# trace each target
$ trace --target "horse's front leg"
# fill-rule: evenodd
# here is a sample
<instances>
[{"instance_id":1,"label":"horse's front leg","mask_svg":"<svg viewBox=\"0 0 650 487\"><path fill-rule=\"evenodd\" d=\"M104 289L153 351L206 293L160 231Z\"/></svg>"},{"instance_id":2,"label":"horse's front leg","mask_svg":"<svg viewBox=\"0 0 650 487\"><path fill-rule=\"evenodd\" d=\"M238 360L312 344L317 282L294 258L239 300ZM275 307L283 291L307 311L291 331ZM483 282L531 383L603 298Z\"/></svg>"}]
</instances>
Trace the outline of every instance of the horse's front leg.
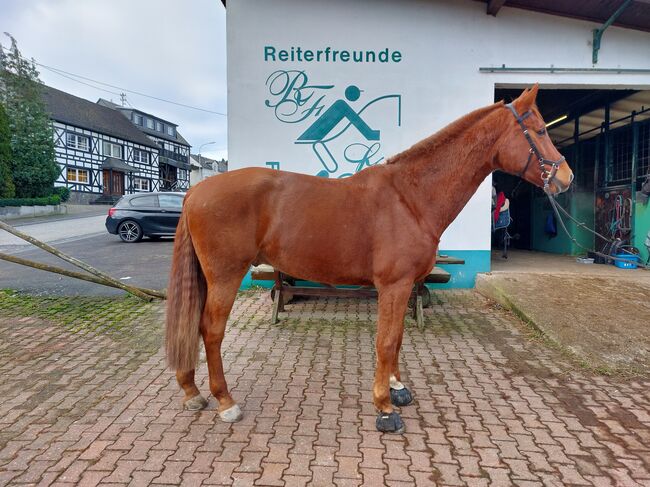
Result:
<instances>
[{"instance_id":1,"label":"horse's front leg","mask_svg":"<svg viewBox=\"0 0 650 487\"><path fill-rule=\"evenodd\" d=\"M399 413L394 412L391 400L390 388L391 376L394 376L394 369L404 326L404 316L412 287L412 281L403 281L385 286L378 286L379 294L379 315L376 340L377 363L373 388L373 397L374 403L379 412L376 424L378 430L384 432L391 432L402 433L405 429Z\"/></svg>"},{"instance_id":2,"label":"horse's front leg","mask_svg":"<svg viewBox=\"0 0 650 487\"><path fill-rule=\"evenodd\" d=\"M399 338L395 355L393 362L392 370L389 382L391 403L395 406L402 407L406 406L412 403L413 397L411 392L401 381L401 376L399 366L399 359L402 341L403 333L402 333Z\"/></svg>"}]
</instances>

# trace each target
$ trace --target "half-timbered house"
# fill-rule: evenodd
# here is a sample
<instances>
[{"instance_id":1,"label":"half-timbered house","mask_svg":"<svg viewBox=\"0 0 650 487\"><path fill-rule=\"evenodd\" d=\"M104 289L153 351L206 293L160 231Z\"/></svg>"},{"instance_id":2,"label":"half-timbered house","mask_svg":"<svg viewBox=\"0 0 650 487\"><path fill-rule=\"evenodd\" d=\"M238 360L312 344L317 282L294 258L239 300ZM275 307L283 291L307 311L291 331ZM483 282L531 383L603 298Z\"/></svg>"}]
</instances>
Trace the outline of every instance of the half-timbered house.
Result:
<instances>
[{"instance_id":1,"label":"half-timbered house","mask_svg":"<svg viewBox=\"0 0 650 487\"><path fill-rule=\"evenodd\" d=\"M123 195L141 191L156 191L161 189L159 158L160 146L138 129L117 111L110 108L50 87L43 86L43 97L53 122L56 157L61 172L54 186L67 186L71 191L70 201L77 203L112 203Z\"/></svg>"},{"instance_id":2,"label":"half-timbered house","mask_svg":"<svg viewBox=\"0 0 650 487\"><path fill-rule=\"evenodd\" d=\"M186 191L190 185L190 145L177 130L177 125L161 118L131 107L124 107L100 98L97 103L115 110L125 116L139 130L154 142L159 148L159 173L161 190L178 191Z\"/></svg>"}]
</instances>

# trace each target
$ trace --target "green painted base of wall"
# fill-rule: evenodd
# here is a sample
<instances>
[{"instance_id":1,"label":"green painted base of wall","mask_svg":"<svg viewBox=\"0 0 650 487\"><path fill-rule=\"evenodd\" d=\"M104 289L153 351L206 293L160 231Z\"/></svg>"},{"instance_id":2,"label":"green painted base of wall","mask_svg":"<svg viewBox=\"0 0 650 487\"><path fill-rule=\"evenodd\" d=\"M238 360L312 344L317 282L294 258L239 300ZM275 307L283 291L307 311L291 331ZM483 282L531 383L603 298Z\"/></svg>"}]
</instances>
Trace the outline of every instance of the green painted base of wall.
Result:
<instances>
[{"instance_id":1,"label":"green painted base of wall","mask_svg":"<svg viewBox=\"0 0 650 487\"><path fill-rule=\"evenodd\" d=\"M429 286L433 289L468 288L473 288L475 284L476 274L490 271L490 264L491 252L488 250L440 250L441 254L464 259L465 265L443 265L439 266L451 274L451 278L449 282L445 284L437 284ZM271 288L273 285L273 281L261 280L252 280L250 270L243 280L240 289L243 290L254 287ZM301 285L314 286L318 286L318 284L300 281Z\"/></svg>"},{"instance_id":2,"label":"green painted base of wall","mask_svg":"<svg viewBox=\"0 0 650 487\"><path fill-rule=\"evenodd\" d=\"M646 236L650 230L650 202L644 204L637 202L635 206L634 223L634 234L633 245L639 249L642 260L645 264L648 258L648 250L644 243Z\"/></svg>"},{"instance_id":3,"label":"green painted base of wall","mask_svg":"<svg viewBox=\"0 0 650 487\"><path fill-rule=\"evenodd\" d=\"M544 232L547 216L554 213L546 196L534 199L531 218L532 244L532 249L545 252L573 255L584 254L586 251L578 245L574 244L562 229L560 223L556 222L557 236L553 237ZM557 198L559 204L570 212L572 216L590 228L594 228L594 194L590 192L564 193ZM564 217L564 220L568 230L582 246L591 249L594 244L594 239L591 233Z\"/></svg>"}]
</instances>

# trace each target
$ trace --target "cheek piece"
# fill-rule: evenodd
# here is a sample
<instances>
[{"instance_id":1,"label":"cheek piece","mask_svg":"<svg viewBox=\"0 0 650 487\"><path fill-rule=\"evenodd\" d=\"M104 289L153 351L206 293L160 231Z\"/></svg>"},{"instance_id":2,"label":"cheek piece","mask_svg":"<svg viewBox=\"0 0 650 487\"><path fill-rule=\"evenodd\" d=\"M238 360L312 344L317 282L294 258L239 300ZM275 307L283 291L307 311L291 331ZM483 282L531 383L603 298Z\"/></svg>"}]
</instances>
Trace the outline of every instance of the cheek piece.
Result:
<instances>
[{"instance_id":1,"label":"cheek piece","mask_svg":"<svg viewBox=\"0 0 650 487\"><path fill-rule=\"evenodd\" d=\"M549 183L554 180L560 164L565 161L564 155L555 161L544 158L530 135L523 121L533 113L529 110L520 116L512 103L505 105L513 114L519 125L530 147L527 161L522 171L518 173L519 178L525 174L534 155L537 159L541 172L541 177L544 184L544 192L549 193Z\"/></svg>"}]
</instances>

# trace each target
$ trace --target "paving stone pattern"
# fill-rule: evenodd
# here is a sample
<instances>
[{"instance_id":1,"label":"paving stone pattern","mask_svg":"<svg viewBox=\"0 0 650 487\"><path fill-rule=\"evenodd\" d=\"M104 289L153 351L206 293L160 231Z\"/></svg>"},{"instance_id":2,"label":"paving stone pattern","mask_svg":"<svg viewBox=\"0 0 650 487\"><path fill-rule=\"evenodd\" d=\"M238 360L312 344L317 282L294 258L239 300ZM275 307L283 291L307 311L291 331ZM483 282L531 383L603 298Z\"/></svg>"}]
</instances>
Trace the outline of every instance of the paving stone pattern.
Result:
<instances>
[{"instance_id":1,"label":"paving stone pattern","mask_svg":"<svg viewBox=\"0 0 650 487\"><path fill-rule=\"evenodd\" d=\"M224 345L226 375L234 395L244 409L245 419L236 425L219 422L213 397L207 410L197 412L181 411L179 390L160 353L163 306L122 299L54 298L47 300L0 294L0 485L219 485L314 486L540 485L650 485L650 381L592 375L530 335L523 323L471 291L436 292L433 307L425 311L426 327L421 331L408 319L401 358L404 381L414 390L415 404L401 409L407 431L402 437L375 432L375 413L371 400L375 303L367 300L309 299L288 306L280 324L270 325L270 301L266 292L249 292L238 297ZM206 369L203 363L198 372L201 390L207 392Z\"/></svg>"}]
</instances>

